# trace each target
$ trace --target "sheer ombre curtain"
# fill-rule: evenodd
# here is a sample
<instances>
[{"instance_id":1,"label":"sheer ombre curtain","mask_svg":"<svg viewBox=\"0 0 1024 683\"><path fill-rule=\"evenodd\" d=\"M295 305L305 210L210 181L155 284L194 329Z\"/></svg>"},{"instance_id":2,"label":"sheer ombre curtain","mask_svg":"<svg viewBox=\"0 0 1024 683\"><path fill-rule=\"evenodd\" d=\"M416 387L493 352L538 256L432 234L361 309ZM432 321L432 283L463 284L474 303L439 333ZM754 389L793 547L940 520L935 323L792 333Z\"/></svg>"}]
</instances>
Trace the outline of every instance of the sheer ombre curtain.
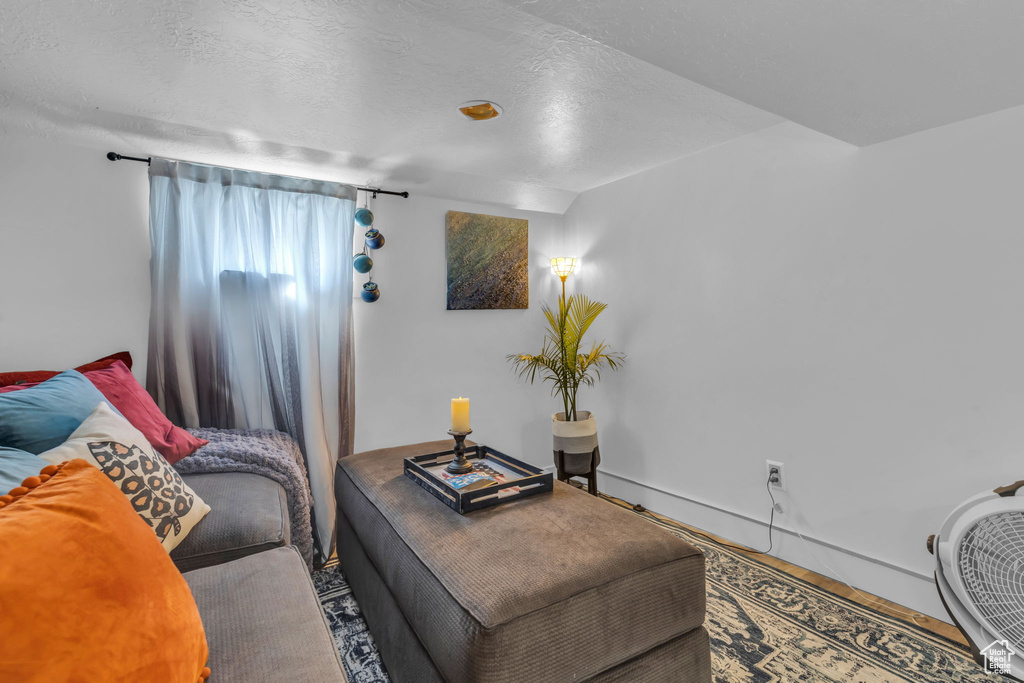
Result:
<instances>
[{"instance_id":1,"label":"sheer ombre curtain","mask_svg":"<svg viewBox=\"0 0 1024 683\"><path fill-rule=\"evenodd\" d=\"M248 429L269 428L286 432L297 440L305 456L314 504L314 530L322 562L334 548L335 507L332 478L338 457L351 452L353 410L351 320L352 295L351 252L356 191L352 186L153 158L150 168L150 207L152 298L147 384L162 410L175 422L186 426Z\"/></svg>"}]
</instances>

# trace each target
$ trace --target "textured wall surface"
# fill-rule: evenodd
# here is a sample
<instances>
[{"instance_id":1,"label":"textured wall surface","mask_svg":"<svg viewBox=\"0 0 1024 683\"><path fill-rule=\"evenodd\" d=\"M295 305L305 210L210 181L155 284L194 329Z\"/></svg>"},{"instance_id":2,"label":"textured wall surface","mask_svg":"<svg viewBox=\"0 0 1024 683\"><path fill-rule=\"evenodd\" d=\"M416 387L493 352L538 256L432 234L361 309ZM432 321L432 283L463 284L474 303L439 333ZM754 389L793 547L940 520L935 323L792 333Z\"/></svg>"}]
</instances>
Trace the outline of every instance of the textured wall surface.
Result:
<instances>
[{"instance_id":1,"label":"textured wall surface","mask_svg":"<svg viewBox=\"0 0 1024 683\"><path fill-rule=\"evenodd\" d=\"M495 0L318 2L295 0L140 2L129 1L7 0L0 5L0 124L9 132L93 146L111 145L127 155L161 155L282 173L308 172L332 181L385 183L422 194L475 200L562 213L577 192L779 122L779 118ZM505 115L491 122L470 122L455 111L459 103L488 98L504 106Z\"/></svg>"},{"instance_id":2,"label":"textured wall surface","mask_svg":"<svg viewBox=\"0 0 1024 683\"><path fill-rule=\"evenodd\" d=\"M822 2L815 0L651 0L639 3L580 0L503 0L509 4L687 78L821 132L856 145L866 145L1024 104L1024 7L1016 0L956 1L906 0L859 0L855 2Z\"/></svg>"}]
</instances>

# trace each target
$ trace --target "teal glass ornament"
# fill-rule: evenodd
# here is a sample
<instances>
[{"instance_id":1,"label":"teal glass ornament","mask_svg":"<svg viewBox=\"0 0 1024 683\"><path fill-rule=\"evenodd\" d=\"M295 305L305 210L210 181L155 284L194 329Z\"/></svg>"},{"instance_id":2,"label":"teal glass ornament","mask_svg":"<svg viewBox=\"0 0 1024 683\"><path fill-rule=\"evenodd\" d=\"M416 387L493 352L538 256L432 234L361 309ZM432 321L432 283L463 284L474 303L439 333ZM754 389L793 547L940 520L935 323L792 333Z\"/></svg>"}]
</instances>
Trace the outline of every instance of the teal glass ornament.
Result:
<instances>
[{"instance_id":1,"label":"teal glass ornament","mask_svg":"<svg viewBox=\"0 0 1024 683\"><path fill-rule=\"evenodd\" d=\"M371 281L363 284L363 290L361 293L361 297L364 302L371 303L377 301L381 295L377 284Z\"/></svg>"},{"instance_id":2,"label":"teal glass ornament","mask_svg":"<svg viewBox=\"0 0 1024 683\"><path fill-rule=\"evenodd\" d=\"M370 272L373 266L373 261L366 253L359 253L354 256L353 261L353 266L356 272L363 274Z\"/></svg>"},{"instance_id":3,"label":"teal glass ornament","mask_svg":"<svg viewBox=\"0 0 1024 683\"><path fill-rule=\"evenodd\" d=\"M372 225L374 218L372 211L365 207L357 210L354 215L355 221L360 227L367 228Z\"/></svg>"}]
</instances>

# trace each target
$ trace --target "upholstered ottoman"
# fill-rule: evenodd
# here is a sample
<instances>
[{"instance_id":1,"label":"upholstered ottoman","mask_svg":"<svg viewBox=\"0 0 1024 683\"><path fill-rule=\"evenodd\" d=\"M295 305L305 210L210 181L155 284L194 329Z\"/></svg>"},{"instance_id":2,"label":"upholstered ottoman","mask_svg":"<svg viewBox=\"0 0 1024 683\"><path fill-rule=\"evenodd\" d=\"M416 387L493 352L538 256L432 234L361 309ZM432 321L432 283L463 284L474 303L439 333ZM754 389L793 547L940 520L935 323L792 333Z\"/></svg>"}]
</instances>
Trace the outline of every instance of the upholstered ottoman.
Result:
<instances>
[{"instance_id":1,"label":"upholstered ottoman","mask_svg":"<svg viewBox=\"0 0 1024 683\"><path fill-rule=\"evenodd\" d=\"M361 453L341 460L336 475L339 524L338 554L343 569L394 682L433 681L494 683L530 681L711 681L709 641L702 625L705 612L704 558L699 550L629 512L556 481L554 491L459 516L403 475L402 460L412 455L445 450L451 442L442 441Z\"/></svg>"}]
</instances>

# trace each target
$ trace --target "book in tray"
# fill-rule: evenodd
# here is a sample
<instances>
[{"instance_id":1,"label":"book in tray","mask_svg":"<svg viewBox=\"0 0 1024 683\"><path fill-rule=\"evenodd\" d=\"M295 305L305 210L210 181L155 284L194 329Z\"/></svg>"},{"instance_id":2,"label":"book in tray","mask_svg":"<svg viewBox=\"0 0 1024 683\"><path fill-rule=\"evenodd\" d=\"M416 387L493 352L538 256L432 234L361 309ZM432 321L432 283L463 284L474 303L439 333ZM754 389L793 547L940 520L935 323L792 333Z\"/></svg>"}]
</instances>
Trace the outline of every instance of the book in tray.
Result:
<instances>
[{"instance_id":1,"label":"book in tray","mask_svg":"<svg viewBox=\"0 0 1024 683\"><path fill-rule=\"evenodd\" d=\"M472 472L464 474L451 476L450 478L446 478L446 483L454 489L465 491L471 491L486 487L497 483L496 480L479 472Z\"/></svg>"},{"instance_id":2,"label":"book in tray","mask_svg":"<svg viewBox=\"0 0 1024 683\"><path fill-rule=\"evenodd\" d=\"M428 467L431 474L442 479L452 488L465 492L476 490L499 483L506 483L522 478L519 474L496 463L483 460L473 460L473 472L462 474L449 473L444 466ZM519 492L519 487L510 487L501 491L499 495L503 497Z\"/></svg>"}]
</instances>

